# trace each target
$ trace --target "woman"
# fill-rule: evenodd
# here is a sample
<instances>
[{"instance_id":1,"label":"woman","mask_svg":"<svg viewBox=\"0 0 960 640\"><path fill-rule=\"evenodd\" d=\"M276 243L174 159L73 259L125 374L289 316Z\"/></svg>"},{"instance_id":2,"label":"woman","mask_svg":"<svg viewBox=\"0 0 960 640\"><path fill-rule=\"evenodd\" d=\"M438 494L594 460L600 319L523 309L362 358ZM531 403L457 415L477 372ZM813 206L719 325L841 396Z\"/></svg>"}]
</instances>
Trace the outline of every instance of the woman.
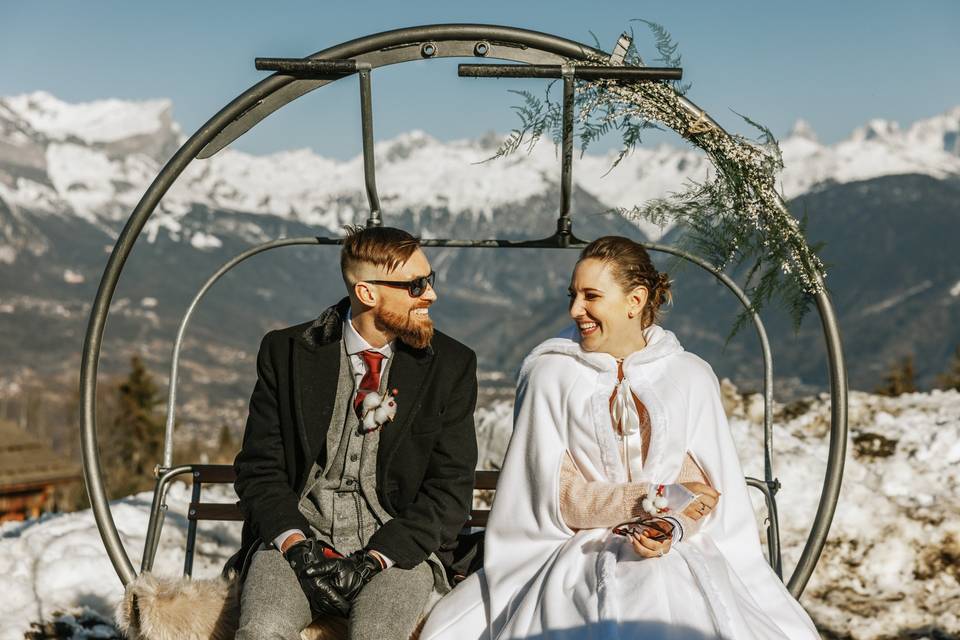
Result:
<instances>
[{"instance_id":1,"label":"woman","mask_svg":"<svg viewBox=\"0 0 960 640\"><path fill-rule=\"evenodd\" d=\"M514 432L505 458L487 531L484 567L437 604L421 635L425 640L483 638L648 638L803 639L819 637L810 619L764 560L746 487L721 404L717 380L708 364L682 349L674 335L654 324L660 305L669 299L669 280L656 271L643 247L625 238L604 237L584 248L570 284L570 314L577 325L565 335L541 343L524 361L518 383Z\"/></svg>"}]
</instances>

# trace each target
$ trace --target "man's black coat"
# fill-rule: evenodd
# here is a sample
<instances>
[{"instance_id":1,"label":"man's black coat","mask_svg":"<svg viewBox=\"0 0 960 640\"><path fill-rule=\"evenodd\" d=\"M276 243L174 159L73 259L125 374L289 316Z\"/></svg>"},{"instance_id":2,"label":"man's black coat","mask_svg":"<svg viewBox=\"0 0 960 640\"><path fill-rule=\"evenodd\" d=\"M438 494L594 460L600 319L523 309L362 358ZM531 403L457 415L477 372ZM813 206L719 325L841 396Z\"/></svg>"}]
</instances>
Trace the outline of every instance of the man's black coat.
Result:
<instances>
[{"instance_id":1,"label":"man's black coat","mask_svg":"<svg viewBox=\"0 0 960 640\"><path fill-rule=\"evenodd\" d=\"M396 419L381 430L376 469L377 495L382 506L393 518L374 533L367 546L393 560L399 568L411 569L434 551L447 565L451 547L470 512L477 451L473 414L477 397L476 356L472 350L437 331L430 346L419 351L397 340L389 375L390 387L398 391ZM337 390L343 322L350 304L346 298L312 322L268 333L263 339L257 359L258 378L252 397L241 451L235 459L236 488L245 520L239 559L246 558L254 543L269 542L288 529L311 530L297 505L315 459L322 468L327 458L326 439Z\"/></svg>"}]
</instances>

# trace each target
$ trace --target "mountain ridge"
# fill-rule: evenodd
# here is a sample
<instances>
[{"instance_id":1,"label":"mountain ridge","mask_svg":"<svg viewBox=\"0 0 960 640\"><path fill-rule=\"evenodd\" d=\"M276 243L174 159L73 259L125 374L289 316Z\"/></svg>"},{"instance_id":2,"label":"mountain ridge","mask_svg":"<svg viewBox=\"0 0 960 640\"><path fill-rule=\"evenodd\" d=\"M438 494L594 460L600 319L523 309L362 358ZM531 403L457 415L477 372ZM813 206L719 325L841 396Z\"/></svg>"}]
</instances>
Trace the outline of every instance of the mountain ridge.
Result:
<instances>
[{"instance_id":1,"label":"mountain ridge","mask_svg":"<svg viewBox=\"0 0 960 640\"><path fill-rule=\"evenodd\" d=\"M960 337L960 276L949 240L960 235L960 170L953 172L953 119L960 131L960 108L904 129L875 125L857 139L890 151L886 165L873 156L862 171L914 167L918 171L850 181L856 167L841 166L840 174L816 173L832 165L814 150L815 134L801 123L784 142L785 160L795 156L819 158L806 173L810 188L788 204L798 216L808 214L810 241L827 241L828 280L847 345L851 382L860 389L876 386L890 361L915 348L921 385L930 385ZM181 140L175 128L137 126L127 138L90 142L50 125L45 132L31 129L27 118L10 116L9 104L0 100L0 347L8 355L0 389L31 375L69 377L77 368L83 325L106 261L125 219L158 168L162 151ZM363 223L367 216L360 160L340 164L302 149L260 158L227 149L210 161L195 163L156 208L131 254L114 298L104 342L103 373L122 371L131 352L141 354L155 373L165 371L179 316L203 281L223 263L255 244L280 237L339 235L341 225ZM540 156L521 154L476 166L466 159L492 154L495 139L442 144L421 131L377 143L384 221L428 237L531 239L552 234L559 205L558 164L549 144L541 145ZM343 294L337 278L316 277L337 270L335 248L280 249L237 268L216 285L193 320L182 360L186 417L238 425L250 382L252 349L265 330L311 318ZM576 252L517 250L504 259L502 250L428 249L443 294L434 312L438 325L477 349L484 378L508 386L514 367L530 347L567 324L565 292ZM758 358L748 330L728 345L725 334L740 308L710 277L678 272L677 307L666 318L686 345L746 388L755 388ZM775 346L778 398L822 388L825 362L814 313L798 334L774 310L764 319ZM587 239L607 234L645 236L588 189L582 160L575 165L572 214L576 234ZM682 162L706 162L688 150L639 150L629 159L644 176L679 176ZM339 191L321 192L302 177L324 171L340 181ZM895 155L910 136L924 139L931 154ZM461 170L487 172L487 177L463 179ZM158 123L169 105L152 105ZM472 188L491 192L471 203ZM673 265L655 256L656 265L673 273ZM131 139L143 146L128 154ZM948 160L930 170L936 156ZM926 160L910 166L913 155Z\"/></svg>"},{"instance_id":2,"label":"mountain ridge","mask_svg":"<svg viewBox=\"0 0 960 640\"><path fill-rule=\"evenodd\" d=\"M84 218L125 219L160 168L185 137L172 117L173 104L168 100L137 102L110 100L70 104L43 92L0 99L0 197L12 205L62 212L65 207ZM425 208L445 208L456 214L488 218L492 210L540 195L559 200L559 161L554 146L544 141L531 151L488 162L498 143L497 136L442 142L417 130L375 143L380 198L386 215ZM363 186L362 156L339 162L304 148L257 156L228 148L210 160L193 162L164 198L165 214L173 221L193 203L221 210L269 214L334 231L367 207ZM799 121L781 144L785 166L781 181L784 194L791 199L831 182L843 183L892 174L919 173L945 178L960 176L960 106L902 129L890 121L872 120L835 145L821 145L809 125ZM611 170L616 153L586 154L574 161L574 183L598 201L603 209L634 206L682 189L686 181L701 179L713 170L699 150L661 145L653 148L639 147ZM645 235L656 239L666 230L641 223Z\"/></svg>"}]
</instances>

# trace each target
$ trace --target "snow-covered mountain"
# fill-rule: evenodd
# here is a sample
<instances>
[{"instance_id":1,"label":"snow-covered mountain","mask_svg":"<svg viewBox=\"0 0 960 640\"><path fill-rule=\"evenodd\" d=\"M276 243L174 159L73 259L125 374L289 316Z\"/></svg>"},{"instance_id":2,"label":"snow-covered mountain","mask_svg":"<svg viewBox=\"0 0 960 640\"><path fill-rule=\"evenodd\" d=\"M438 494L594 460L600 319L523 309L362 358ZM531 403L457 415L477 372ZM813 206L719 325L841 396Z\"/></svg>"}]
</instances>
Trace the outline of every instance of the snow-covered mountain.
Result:
<instances>
[{"instance_id":1,"label":"snow-covered mountain","mask_svg":"<svg viewBox=\"0 0 960 640\"><path fill-rule=\"evenodd\" d=\"M855 392L850 397L851 452L847 460L842 494L824 553L801 600L827 638L855 640L951 638L960 632L960 563L960 392L915 393L891 399ZM87 606L109 617L123 590L102 547L90 510L0 526L0 581L4 596L0 601L0 640L20 639L31 622L51 621L57 612ZM799 555L817 507L826 458L829 404L822 398L811 397L776 409L775 469L784 487L778 495L785 570L790 573ZM762 400L759 395L743 396L724 383L725 403L745 473L762 478ZM170 512L163 530L155 569L158 574L178 575L182 570L189 488L175 483L169 497ZM194 576L213 577L240 543L238 523L200 523ZM113 502L113 515L134 565L138 566L149 514L150 494L146 493ZM511 430L512 402L502 402L478 412L478 432L484 463L499 464ZM205 501L229 502L236 500L229 487L205 487ZM760 535L764 511L761 497L754 495ZM78 635L74 637L113 637L102 627L102 635ZM73 618L59 617L68 629Z\"/></svg>"},{"instance_id":2,"label":"snow-covered mountain","mask_svg":"<svg viewBox=\"0 0 960 640\"><path fill-rule=\"evenodd\" d=\"M41 92L0 99L0 198L15 206L110 220L125 218L183 135L171 115L170 101L124 102L117 99L70 105L49 94ZM442 142L419 130L376 144L378 184L385 214L443 208L456 215L489 216L494 210L557 191L559 163L554 147L545 142L532 151L485 163L496 147L498 136ZM339 162L304 149L257 156L228 149L209 160L194 162L164 201L151 225L172 227L195 203L214 209L270 214L334 231L365 208L361 157ZM937 177L960 176L960 111L959 107L901 130L897 123L873 120L836 145L820 144L810 127L800 120L782 143L786 168L782 178L784 194L791 199L826 182L846 182L893 174L918 173ZM703 178L710 164L698 150L663 145L639 148L609 172L615 153L586 155L574 162L574 184L607 207L629 207L676 190L689 178Z\"/></svg>"},{"instance_id":3,"label":"snow-covered mountain","mask_svg":"<svg viewBox=\"0 0 960 640\"><path fill-rule=\"evenodd\" d=\"M840 317L852 385L874 389L894 359L913 353L921 386L930 387L960 339L960 267L955 260L960 180L960 107L902 129L891 123L873 121L838 144L823 145L803 122L781 141L787 167L781 182L797 213L809 213L808 237L826 243L823 256L831 266L828 283ZM0 348L7 356L0 384L28 375L73 377L94 289L119 229L159 169L183 141L169 101L65 103L47 93L0 99ZM104 349L105 371L119 372L135 348L155 372L167 369L170 344L182 312L207 276L250 245L283 236L338 235L343 224L363 222L367 214L360 157L340 162L303 149L258 156L226 149L209 160L194 162L158 207L125 268L112 308ZM441 142L419 131L377 143L377 175L386 221L429 237L536 238L553 232L559 198L559 161L550 143L488 163L499 137ZM182 399L201 403L190 418L208 419L214 407L237 401L237 414L217 421L239 427L252 364L247 361L264 331L310 318L343 293L338 279L315 276L337 270L332 250L282 250L233 272L206 298L188 333ZM427 251L440 277L441 299L435 310L438 325L477 351L482 372L509 377L529 347L563 327L572 252L516 252L440 249ZM613 154L588 154L574 163L573 228L581 238L634 232L622 217L594 214L664 195L708 171L706 160L695 150L663 146L638 149L608 174ZM690 270L676 275L676 305L667 320L692 349L742 385L755 378L757 358L749 331L725 344L736 302L711 279ZM788 324L765 317L776 351L778 392L791 395L822 387L825 364L818 324L811 321L798 337ZM674 273L669 260L657 264ZM655 238L662 230L645 228Z\"/></svg>"}]
</instances>

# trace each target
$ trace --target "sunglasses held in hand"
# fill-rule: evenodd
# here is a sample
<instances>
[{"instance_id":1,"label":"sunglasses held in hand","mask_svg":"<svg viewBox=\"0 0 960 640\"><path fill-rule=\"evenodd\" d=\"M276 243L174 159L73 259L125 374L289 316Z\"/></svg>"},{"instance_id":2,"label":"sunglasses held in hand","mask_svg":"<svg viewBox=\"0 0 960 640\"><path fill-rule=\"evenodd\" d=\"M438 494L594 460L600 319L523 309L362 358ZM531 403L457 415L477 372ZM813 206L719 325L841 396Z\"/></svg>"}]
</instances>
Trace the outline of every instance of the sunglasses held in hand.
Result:
<instances>
[{"instance_id":1,"label":"sunglasses held in hand","mask_svg":"<svg viewBox=\"0 0 960 640\"><path fill-rule=\"evenodd\" d=\"M406 288L411 297L417 298L423 295L428 285L433 289L436 275L432 270L428 275L419 277L408 281L370 280L365 281L371 284L376 284L399 288Z\"/></svg>"},{"instance_id":2,"label":"sunglasses held in hand","mask_svg":"<svg viewBox=\"0 0 960 640\"><path fill-rule=\"evenodd\" d=\"M660 518L653 518L640 521L635 521L623 523L613 528L613 532L618 535L629 536L632 534L640 535L645 533L646 537L657 542L663 542L672 538L674 526L672 523Z\"/></svg>"}]
</instances>

